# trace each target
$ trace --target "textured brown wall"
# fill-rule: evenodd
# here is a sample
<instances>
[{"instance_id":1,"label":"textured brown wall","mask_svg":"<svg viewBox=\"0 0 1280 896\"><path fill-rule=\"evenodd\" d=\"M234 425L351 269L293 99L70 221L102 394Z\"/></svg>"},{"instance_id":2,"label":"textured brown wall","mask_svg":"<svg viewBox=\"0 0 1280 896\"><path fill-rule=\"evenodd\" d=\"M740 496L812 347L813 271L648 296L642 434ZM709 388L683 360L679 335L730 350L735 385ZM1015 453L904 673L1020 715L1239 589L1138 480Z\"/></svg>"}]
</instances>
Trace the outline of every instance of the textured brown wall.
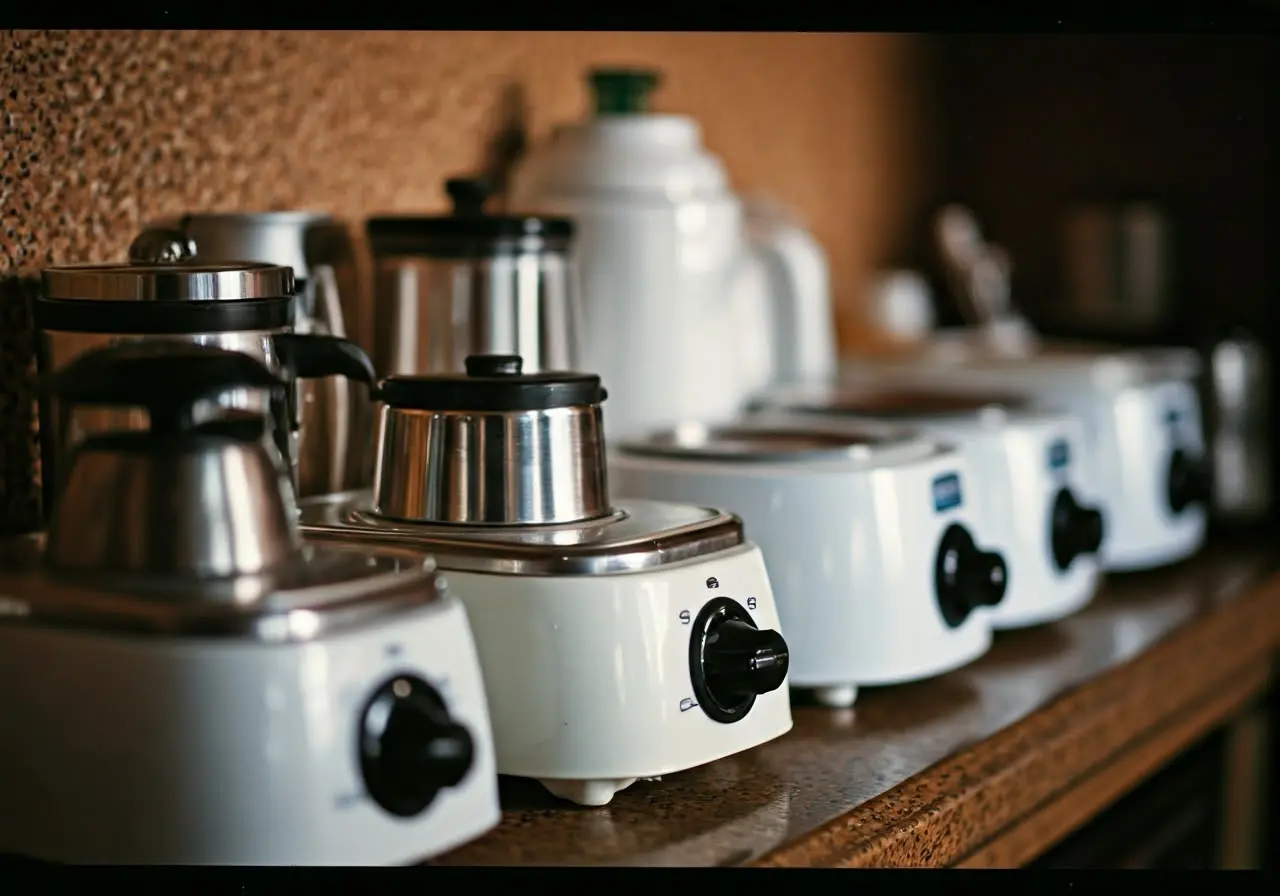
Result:
<instances>
[{"instance_id":1,"label":"textured brown wall","mask_svg":"<svg viewBox=\"0 0 1280 896\"><path fill-rule=\"evenodd\" d=\"M186 210L324 209L354 221L374 211L441 210L443 177L482 165L513 86L522 92L529 140L541 140L554 122L578 117L585 111L584 69L598 63L643 63L663 70L664 84L654 99L658 110L691 114L702 122L707 146L724 159L737 188L766 189L798 212L829 250L842 340L858 341L857 285L870 268L900 256L908 225L927 190L928 108L924 49L918 39L893 35L534 32L82 32L4 32L0 37L0 111L0 280L35 274L48 263L119 260L141 220ZM11 497L25 471L15 471L20 403L7 389L0 405L0 484ZM23 342L11 334L0 345L0 372L10 382ZM10 333L22 324L12 298L0 321ZM365 334L367 319L357 317L351 329Z\"/></svg>"}]
</instances>

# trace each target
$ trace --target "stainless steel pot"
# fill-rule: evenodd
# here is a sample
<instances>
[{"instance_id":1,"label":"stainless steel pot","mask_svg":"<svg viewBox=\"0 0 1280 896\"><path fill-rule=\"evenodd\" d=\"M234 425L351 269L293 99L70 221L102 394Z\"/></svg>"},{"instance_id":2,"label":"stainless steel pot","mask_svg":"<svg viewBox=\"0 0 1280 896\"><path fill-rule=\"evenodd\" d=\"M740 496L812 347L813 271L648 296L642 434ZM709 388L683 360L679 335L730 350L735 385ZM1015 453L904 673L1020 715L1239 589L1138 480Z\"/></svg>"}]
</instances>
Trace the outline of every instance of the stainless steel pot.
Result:
<instances>
[{"instance_id":1,"label":"stainless steel pot","mask_svg":"<svg viewBox=\"0 0 1280 896\"><path fill-rule=\"evenodd\" d=\"M131 406L145 409L148 428L99 432L85 438L68 451L65 484L48 526L45 553L47 566L61 572L206 579L261 574L293 561L301 543L283 469L265 448L266 416L246 414L200 422L199 403L231 390L258 391L284 396L285 383L245 353L192 344L136 342L91 351L76 358L50 379L63 411L86 406Z\"/></svg>"},{"instance_id":2,"label":"stainless steel pot","mask_svg":"<svg viewBox=\"0 0 1280 896\"><path fill-rule=\"evenodd\" d=\"M419 609L445 593L431 560L397 551L337 550L319 547L302 540L288 475L268 447L266 415L238 412L209 419L198 408L229 389L284 394L286 384L245 353L178 341L136 341L90 350L45 380L46 391L57 391L62 408L130 406L145 409L149 426L91 434L69 451L67 481L46 533L5 552L11 609L0 622L126 634L130 637L235 638L267 643L304 642L370 623L376 616Z\"/></svg>"},{"instance_id":3,"label":"stainless steel pot","mask_svg":"<svg viewBox=\"0 0 1280 896\"><path fill-rule=\"evenodd\" d=\"M498 525L539 525L576 523L610 514L601 408L606 395L598 376L574 373L524 374L519 356L487 355L466 358L466 375L390 376L379 385L378 446L373 488L373 512L381 517L423 523Z\"/></svg>"},{"instance_id":4,"label":"stainless steel pot","mask_svg":"<svg viewBox=\"0 0 1280 896\"><path fill-rule=\"evenodd\" d=\"M347 337L338 271L354 270L355 251L345 225L328 214L302 211L255 213L198 213L152 222L136 238L133 249L144 262L154 253L153 245L165 246L175 232L182 234L197 262L259 262L287 266L294 271L296 298L294 332ZM325 494L367 484L371 463L369 439L353 439L354 432L363 431L371 423L367 392L352 389L342 377L327 377L299 382L299 413L301 430L307 434L299 447L297 479L299 495Z\"/></svg>"},{"instance_id":5,"label":"stainless steel pot","mask_svg":"<svg viewBox=\"0 0 1280 896\"><path fill-rule=\"evenodd\" d=\"M339 337L294 333L294 278L289 267L257 263L196 263L190 258L191 246L182 234L173 234L167 241L151 240L151 259L122 265L79 265L49 268L43 272L42 293L33 306L37 334L37 362L42 374L56 373L87 350L121 342L172 341L210 345L248 354L286 382L286 398L271 401L261 392L232 391L221 394L201 412L214 417L223 410L270 411L275 442L297 488L298 462L306 435L299 418L297 380L338 375L372 385L376 378L370 360L357 345ZM94 431L146 427L145 413L122 408L84 408L62 414L55 396L41 403L40 420L45 507L52 508L59 490L68 447Z\"/></svg>"}]
</instances>

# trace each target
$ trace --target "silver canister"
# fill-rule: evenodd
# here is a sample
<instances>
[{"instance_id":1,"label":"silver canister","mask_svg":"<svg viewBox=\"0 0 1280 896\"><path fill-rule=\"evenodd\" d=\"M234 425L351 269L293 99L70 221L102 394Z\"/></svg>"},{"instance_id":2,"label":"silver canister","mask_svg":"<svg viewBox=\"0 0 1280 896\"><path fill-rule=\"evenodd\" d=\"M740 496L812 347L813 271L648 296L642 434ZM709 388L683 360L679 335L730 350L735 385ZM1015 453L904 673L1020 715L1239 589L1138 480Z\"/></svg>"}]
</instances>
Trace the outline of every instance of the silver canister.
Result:
<instances>
[{"instance_id":1,"label":"silver canister","mask_svg":"<svg viewBox=\"0 0 1280 896\"><path fill-rule=\"evenodd\" d=\"M1064 223L1065 274L1068 312L1076 323L1113 328L1156 328L1166 324L1175 307L1174 222L1169 210L1158 202L1137 199L1118 201L1081 201L1069 207Z\"/></svg>"},{"instance_id":2,"label":"silver canister","mask_svg":"<svg viewBox=\"0 0 1280 896\"><path fill-rule=\"evenodd\" d=\"M294 332L347 338L343 300L355 297L339 295L339 281L349 282L355 273L355 249L345 224L325 213L305 211L193 213L149 223L135 241L135 250L147 254L146 246L157 240L161 245L176 231L189 242L195 262L259 262L291 267L294 273L296 294ZM324 494L366 485L371 464L371 440L354 438L355 432L370 429L370 409L366 390L352 390L343 377L326 377L299 382L299 414L301 428L308 433L298 460L298 488L300 495Z\"/></svg>"},{"instance_id":3,"label":"silver canister","mask_svg":"<svg viewBox=\"0 0 1280 896\"><path fill-rule=\"evenodd\" d=\"M42 374L54 374L87 350L130 341L178 341L209 345L250 355L287 384L284 400L268 399L261 390L230 390L205 403L200 413L212 418L223 412L269 412L273 439L297 489L298 461L308 437L300 422L297 381L337 375L372 385L376 378L369 358L355 345L339 337L294 333L294 278L290 267L261 263L218 263L193 261L190 243L179 232L162 239L154 232L143 245L136 244L129 264L74 265L49 268L42 273L42 289L33 306L37 335L37 363ZM45 508L54 507L65 465L64 456L72 445L92 432L147 427L145 410L113 407L59 408L56 396L40 403L42 473Z\"/></svg>"},{"instance_id":4,"label":"silver canister","mask_svg":"<svg viewBox=\"0 0 1280 896\"><path fill-rule=\"evenodd\" d=\"M519 356L485 355L466 358L466 373L388 377L379 387L378 455L374 475L372 511L380 517L420 523L490 525L558 525L604 517L610 514L601 408L606 395L598 376L575 373L524 373Z\"/></svg>"},{"instance_id":5,"label":"silver canister","mask_svg":"<svg viewBox=\"0 0 1280 896\"><path fill-rule=\"evenodd\" d=\"M1270 412L1270 361L1264 346L1246 330L1238 330L1214 344L1209 356L1208 412L1213 473L1214 513L1219 519L1236 522L1251 522L1265 517L1271 511L1272 491Z\"/></svg>"},{"instance_id":6,"label":"silver canister","mask_svg":"<svg viewBox=\"0 0 1280 896\"><path fill-rule=\"evenodd\" d=\"M581 358L578 281L571 253L575 225L567 219L529 216L493 216L482 211L489 192L482 180L452 179L445 184L455 208L445 216L378 216L365 222L374 263L374 362L383 375L408 375L463 372L466 357L478 354L518 354L527 373L577 369Z\"/></svg>"}]
</instances>

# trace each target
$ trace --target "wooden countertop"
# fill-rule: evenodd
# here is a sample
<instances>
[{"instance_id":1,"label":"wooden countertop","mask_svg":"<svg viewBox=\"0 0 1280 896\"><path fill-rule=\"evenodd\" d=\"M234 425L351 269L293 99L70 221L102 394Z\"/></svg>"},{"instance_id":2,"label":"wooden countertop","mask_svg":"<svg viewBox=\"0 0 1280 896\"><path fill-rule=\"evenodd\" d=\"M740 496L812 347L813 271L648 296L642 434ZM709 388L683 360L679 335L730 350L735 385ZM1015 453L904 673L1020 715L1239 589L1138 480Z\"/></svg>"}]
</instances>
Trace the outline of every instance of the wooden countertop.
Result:
<instances>
[{"instance_id":1,"label":"wooden countertop","mask_svg":"<svg viewBox=\"0 0 1280 896\"><path fill-rule=\"evenodd\" d=\"M1267 686L1280 636L1280 577L1270 544L1215 544L1187 563L1152 573L1113 578L1088 608L1070 620L1037 629L999 634L990 654L965 669L924 683L862 690L856 708L840 711L796 706L794 728L786 736L749 752L653 782L637 782L606 807L590 809L559 802L531 782L503 778L504 819L497 831L432 862L436 864L868 866L1003 866L1026 863L1106 806L1153 770L1242 707Z\"/></svg>"}]
</instances>

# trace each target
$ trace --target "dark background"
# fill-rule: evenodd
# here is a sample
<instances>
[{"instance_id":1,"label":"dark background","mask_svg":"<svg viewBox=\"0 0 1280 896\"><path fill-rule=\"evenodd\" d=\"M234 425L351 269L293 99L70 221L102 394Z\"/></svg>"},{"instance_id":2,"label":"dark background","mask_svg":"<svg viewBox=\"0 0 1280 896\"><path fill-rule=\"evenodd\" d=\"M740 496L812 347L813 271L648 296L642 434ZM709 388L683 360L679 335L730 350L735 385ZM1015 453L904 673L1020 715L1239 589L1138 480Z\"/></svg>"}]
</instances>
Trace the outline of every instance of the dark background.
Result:
<instances>
[{"instance_id":1,"label":"dark background","mask_svg":"<svg viewBox=\"0 0 1280 896\"><path fill-rule=\"evenodd\" d=\"M946 151L941 154L938 199L966 201L975 210L990 238L1010 250L1014 261L1014 295L1029 315L1046 330L1070 331L1069 321L1062 321L1062 215L1071 200L1086 196L1132 194L1156 197L1174 210L1179 236L1177 311L1167 330L1134 337L1193 343L1234 321L1274 330L1272 311L1277 291L1277 215L1280 203L1280 39L1271 35L1184 35L948 36L938 41L937 76Z\"/></svg>"},{"instance_id":2,"label":"dark background","mask_svg":"<svg viewBox=\"0 0 1280 896\"><path fill-rule=\"evenodd\" d=\"M1248 327L1268 349L1272 361L1271 420L1280 419L1280 366L1275 363L1280 345L1280 268L1280 40L1273 34L1252 35L1068 35L1064 36L962 35L937 38L935 66L943 139L935 202L962 201L974 209L988 237L1013 255L1013 298L1040 329L1050 334L1204 347L1236 325ZM1157 198L1173 211L1178 233L1174 310L1165 325L1139 332L1083 328L1064 307L1063 212L1077 197L1136 195ZM1160 855L1147 858L1161 867L1208 867L1215 792L1204 763L1216 747L1211 739L1041 863L1049 867L1123 864L1108 843L1153 843L1186 814L1186 831L1161 843ZM1267 866L1273 868L1280 851L1278 741L1273 735ZM931 264L927 223L922 216L916 248L919 263ZM958 312L940 289L943 321L959 323ZM1272 720L1280 701L1272 692Z\"/></svg>"}]
</instances>

